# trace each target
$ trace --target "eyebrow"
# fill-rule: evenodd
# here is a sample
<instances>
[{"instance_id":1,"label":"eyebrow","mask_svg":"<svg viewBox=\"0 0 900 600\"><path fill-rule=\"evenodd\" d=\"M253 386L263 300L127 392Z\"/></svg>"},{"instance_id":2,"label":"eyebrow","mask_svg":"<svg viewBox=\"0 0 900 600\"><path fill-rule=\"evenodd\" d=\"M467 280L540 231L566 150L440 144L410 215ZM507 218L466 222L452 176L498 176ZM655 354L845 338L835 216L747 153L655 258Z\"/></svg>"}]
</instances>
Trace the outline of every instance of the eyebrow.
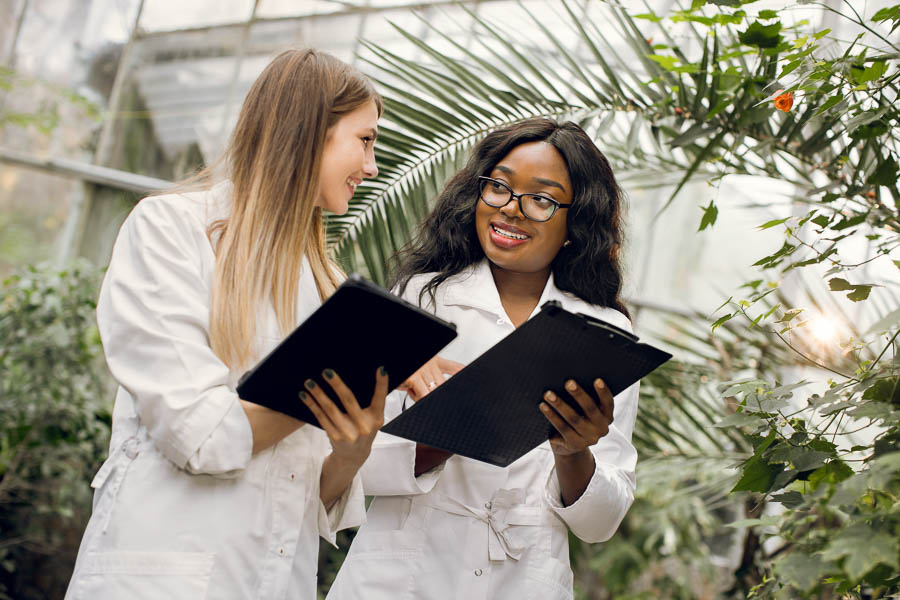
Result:
<instances>
[{"instance_id":1,"label":"eyebrow","mask_svg":"<svg viewBox=\"0 0 900 600\"><path fill-rule=\"evenodd\" d=\"M537 177L533 177L532 180L543 185L552 187L556 187L567 193L565 187L560 183L553 180ZM515 171L508 167L503 165L498 165L494 168L506 174L510 175L514 175Z\"/></svg>"}]
</instances>

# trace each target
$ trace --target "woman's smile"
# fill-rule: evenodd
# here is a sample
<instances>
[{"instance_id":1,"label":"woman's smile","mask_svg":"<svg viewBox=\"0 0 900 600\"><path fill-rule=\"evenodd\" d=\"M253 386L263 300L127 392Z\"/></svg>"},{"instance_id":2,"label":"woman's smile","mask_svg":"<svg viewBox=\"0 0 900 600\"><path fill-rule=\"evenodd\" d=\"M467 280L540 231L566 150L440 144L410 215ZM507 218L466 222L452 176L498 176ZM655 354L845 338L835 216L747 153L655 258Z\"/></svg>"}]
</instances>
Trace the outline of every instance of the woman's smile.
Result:
<instances>
[{"instance_id":1,"label":"woman's smile","mask_svg":"<svg viewBox=\"0 0 900 600\"><path fill-rule=\"evenodd\" d=\"M522 245L528 242L532 236L521 229L510 224L506 223L501 220L494 220L489 223L489 236L492 243L501 248L514 248Z\"/></svg>"}]
</instances>

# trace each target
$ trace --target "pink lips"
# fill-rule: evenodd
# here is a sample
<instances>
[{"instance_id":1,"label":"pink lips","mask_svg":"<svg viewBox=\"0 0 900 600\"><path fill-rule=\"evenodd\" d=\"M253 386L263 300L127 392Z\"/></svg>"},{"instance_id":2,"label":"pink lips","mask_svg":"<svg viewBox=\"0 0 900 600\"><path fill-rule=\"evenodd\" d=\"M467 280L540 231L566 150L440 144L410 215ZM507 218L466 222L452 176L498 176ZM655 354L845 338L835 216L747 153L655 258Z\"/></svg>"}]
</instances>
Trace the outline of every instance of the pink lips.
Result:
<instances>
[{"instance_id":1,"label":"pink lips","mask_svg":"<svg viewBox=\"0 0 900 600\"><path fill-rule=\"evenodd\" d=\"M493 222L489 224L489 235L493 244L501 248L509 249L517 247L530 241L530 235L522 230L508 224L499 222L495 223ZM521 235L529 235L528 239L514 239L500 235L495 228Z\"/></svg>"}]
</instances>

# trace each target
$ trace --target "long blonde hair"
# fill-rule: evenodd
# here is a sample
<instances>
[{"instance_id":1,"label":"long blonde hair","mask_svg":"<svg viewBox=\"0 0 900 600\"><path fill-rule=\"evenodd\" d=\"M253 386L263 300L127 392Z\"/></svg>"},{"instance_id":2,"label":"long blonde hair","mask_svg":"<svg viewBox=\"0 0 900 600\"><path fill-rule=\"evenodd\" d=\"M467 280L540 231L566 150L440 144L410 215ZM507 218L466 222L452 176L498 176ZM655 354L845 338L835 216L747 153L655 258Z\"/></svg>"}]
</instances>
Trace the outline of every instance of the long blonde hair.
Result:
<instances>
[{"instance_id":1,"label":"long blonde hair","mask_svg":"<svg viewBox=\"0 0 900 600\"><path fill-rule=\"evenodd\" d=\"M208 236L215 241L216 261L210 309L210 338L212 350L231 368L245 368L255 359L253 342L261 309L270 300L283 336L296 327L299 278L304 256L308 259L320 298L325 299L338 287L340 270L327 254L322 209L314 206L319 194L319 172L328 131L339 119L370 101L376 101L379 117L382 111L381 99L370 82L354 68L328 54L311 49L283 51L262 72L246 96L225 157L233 186L232 207L229 216L210 225Z\"/></svg>"}]
</instances>

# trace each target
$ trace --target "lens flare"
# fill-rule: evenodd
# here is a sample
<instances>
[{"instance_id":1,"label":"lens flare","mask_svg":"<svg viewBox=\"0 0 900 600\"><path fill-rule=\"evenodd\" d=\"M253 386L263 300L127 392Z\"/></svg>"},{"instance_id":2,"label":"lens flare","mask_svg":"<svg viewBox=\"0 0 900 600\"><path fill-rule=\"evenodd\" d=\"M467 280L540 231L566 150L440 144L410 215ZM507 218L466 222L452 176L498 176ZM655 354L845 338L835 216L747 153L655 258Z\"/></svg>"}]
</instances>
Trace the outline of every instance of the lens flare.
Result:
<instances>
[{"instance_id":1,"label":"lens flare","mask_svg":"<svg viewBox=\"0 0 900 600\"><path fill-rule=\"evenodd\" d=\"M834 342L837 337L837 328L834 322L826 317L822 316L812 318L809 324L810 330L815 338L824 343L829 342Z\"/></svg>"}]
</instances>

